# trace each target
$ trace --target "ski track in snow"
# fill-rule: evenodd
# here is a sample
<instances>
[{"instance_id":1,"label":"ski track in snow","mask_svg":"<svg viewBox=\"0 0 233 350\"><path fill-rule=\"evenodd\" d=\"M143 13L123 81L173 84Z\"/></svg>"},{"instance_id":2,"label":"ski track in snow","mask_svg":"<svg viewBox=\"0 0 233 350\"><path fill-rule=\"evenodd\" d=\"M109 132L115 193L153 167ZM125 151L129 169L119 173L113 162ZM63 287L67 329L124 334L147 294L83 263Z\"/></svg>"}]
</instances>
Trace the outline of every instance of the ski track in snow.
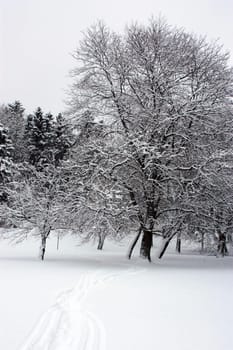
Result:
<instances>
[{"instance_id":1,"label":"ski track in snow","mask_svg":"<svg viewBox=\"0 0 233 350\"><path fill-rule=\"evenodd\" d=\"M39 321L20 350L106 350L106 337L105 328L101 320L95 315L88 310L85 301L88 294L93 288L126 274L136 274L141 269L131 268L125 272L112 274L91 273L83 274L76 286L72 289L62 292L58 297L55 303L44 313Z\"/></svg>"}]
</instances>

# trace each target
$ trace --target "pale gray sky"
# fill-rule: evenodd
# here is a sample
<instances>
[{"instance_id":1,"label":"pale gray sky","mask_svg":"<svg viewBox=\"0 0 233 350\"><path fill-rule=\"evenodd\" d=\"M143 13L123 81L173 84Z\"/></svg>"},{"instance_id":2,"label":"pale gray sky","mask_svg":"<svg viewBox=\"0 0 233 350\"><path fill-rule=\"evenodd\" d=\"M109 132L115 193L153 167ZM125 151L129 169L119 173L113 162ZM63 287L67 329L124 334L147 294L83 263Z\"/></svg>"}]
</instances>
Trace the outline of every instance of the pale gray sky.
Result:
<instances>
[{"instance_id":1,"label":"pale gray sky","mask_svg":"<svg viewBox=\"0 0 233 350\"><path fill-rule=\"evenodd\" d=\"M209 39L220 38L220 41L232 55L231 62L233 62L233 0L227 0L99 0L0 0L0 104L20 100L29 112L34 111L38 105L46 111L57 113L64 110L65 91L71 81L68 77L69 70L75 65L71 55L82 36L81 32L98 19L102 19L113 29L122 30L126 24L136 20L144 23L151 17L164 16L169 24L180 26L190 31L206 35Z\"/></svg>"}]
</instances>

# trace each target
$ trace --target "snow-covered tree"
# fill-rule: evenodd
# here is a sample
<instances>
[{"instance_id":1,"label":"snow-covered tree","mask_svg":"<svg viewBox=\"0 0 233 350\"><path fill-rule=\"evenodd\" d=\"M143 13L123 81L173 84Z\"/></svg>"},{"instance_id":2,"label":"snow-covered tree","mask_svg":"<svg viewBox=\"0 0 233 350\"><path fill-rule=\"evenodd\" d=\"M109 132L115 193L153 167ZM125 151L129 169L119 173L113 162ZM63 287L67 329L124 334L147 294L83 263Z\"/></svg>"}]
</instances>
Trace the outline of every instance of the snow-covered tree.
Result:
<instances>
[{"instance_id":1,"label":"snow-covered tree","mask_svg":"<svg viewBox=\"0 0 233 350\"><path fill-rule=\"evenodd\" d=\"M109 154L106 148L106 138L102 136L109 133L109 128L100 121L94 121L90 113L86 112L80 117L78 125L76 125L77 140L70 155L70 163L72 166L70 169L70 176L72 179L70 183L73 189L69 200L69 204L72 214L72 226L75 232L77 232L84 242L88 241L92 239L98 242L98 249L102 249L106 236L110 237L115 240L119 240L124 236L127 229L131 223L129 217L130 211L126 210L121 193L117 189L118 185L110 178L108 173L109 163ZM110 146L111 135L109 135L109 148Z\"/></svg>"},{"instance_id":2,"label":"snow-covered tree","mask_svg":"<svg viewBox=\"0 0 233 350\"><path fill-rule=\"evenodd\" d=\"M68 152L70 148L71 148L74 142L74 136L71 131L68 121L63 117L61 113L59 113L55 120L54 125L54 139L53 143L54 155L54 161L56 166L58 166L62 160L63 160L68 156Z\"/></svg>"},{"instance_id":3,"label":"snow-covered tree","mask_svg":"<svg viewBox=\"0 0 233 350\"><path fill-rule=\"evenodd\" d=\"M165 238L158 257L162 257L171 239L185 227L190 231L190 224L201 222L206 229L210 222L217 222L211 214L211 207L218 208L217 196L221 192L221 203L225 202L222 180L215 167L217 163L216 154L226 147L227 140L232 131L232 102L233 80L232 69L228 67L228 56L217 43L210 44L204 39L169 26L165 22L152 20L148 26L130 25L123 35L119 35L100 23L88 29L74 56L79 64L73 72L74 84L71 92L70 113L76 121L88 110L96 120L102 118L110 131L102 135L102 146L99 154L100 160L95 165L95 179L101 179L103 173L108 183L115 183L111 188L111 198L117 198L117 192L121 193L125 207L130 213L129 217L137 220L139 232L143 232L141 246L141 255L150 260L153 233L159 232ZM105 186L102 190L102 196L108 197L109 187ZM92 142L93 148L97 149L94 136ZM116 199L115 206L119 204Z\"/></svg>"},{"instance_id":4,"label":"snow-covered tree","mask_svg":"<svg viewBox=\"0 0 233 350\"><path fill-rule=\"evenodd\" d=\"M28 149L28 162L33 165L39 167L43 167L43 164L50 162L53 157L51 150L51 145L53 138L53 126L52 124L53 122L51 113L44 115L44 114L39 106L34 114L27 117L27 121L26 125L25 136L27 141Z\"/></svg>"},{"instance_id":5,"label":"snow-covered tree","mask_svg":"<svg viewBox=\"0 0 233 350\"><path fill-rule=\"evenodd\" d=\"M6 201L7 197L6 191L5 190L5 186L7 182L11 179L13 169L12 154L13 149L11 141L8 135L7 129L5 129L0 123L0 203Z\"/></svg>"},{"instance_id":6,"label":"snow-covered tree","mask_svg":"<svg viewBox=\"0 0 233 350\"><path fill-rule=\"evenodd\" d=\"M40 107L38 108L34 114L27 117L25 136L28 147L28 162L38 168L43 169L45 164L54 164L58 166L60 161L64 158L70 148L72 139L72 135L64 118L60 113L56 119L51 113L44 114Z\"/></svg>"},{"instance_id":7,"label":"snow-covered tree","mask_svg":"<svg viewBox=\"0 0 233 350\"><path fill-rule=\"evenodd\" d=\"M9 104L6 106L0 106L0 122L4 127L8 129L9 136L11 139L13 145L13 149L12 153L13 161L17 163L24 161L26 158L26 154L27 152L25 147L24 130L25 128L24 109L22 105L18 100L13 103Z\"/></svg>"},{"instance_id":8,"label":"snow-covered tree","mask_svg":"<svg viewBox=\"0 0 233 350\"><path fill-rule=\"evenodd\" d=\"M69 228L72 213L69 204L70 192L71 186L65 167L59 168L52 165L46 165L41 172L32 166L25 167L24 170L7 185L8 205L1 208L4 219L18 227L25 227L24 232L25 231L37 228L38 236L41 240L39 257L43 260L45 255L47 238L49 237L51 230L58 229L63 229L67 230ZM25 223L27 224L26 228Z\"/></svg>"}]
</instances>

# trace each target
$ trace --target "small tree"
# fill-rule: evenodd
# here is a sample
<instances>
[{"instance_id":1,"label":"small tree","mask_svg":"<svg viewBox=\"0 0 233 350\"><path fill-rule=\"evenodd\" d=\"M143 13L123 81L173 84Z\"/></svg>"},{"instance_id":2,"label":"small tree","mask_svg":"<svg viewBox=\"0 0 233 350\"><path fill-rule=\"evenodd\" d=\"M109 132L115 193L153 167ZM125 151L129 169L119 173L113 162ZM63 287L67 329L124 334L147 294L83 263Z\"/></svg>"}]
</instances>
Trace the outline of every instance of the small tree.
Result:
<instances>
[{"instance_id":1,"label":"small tree","mask_svg":"<svg viewBox=\"0 0 233 350\"><path fill-rule=\"evenodd\" d=\"M8 205L3 207L5 217L12 223L20 227L26 222L30 224L29 228L37 228L38 230L41 242L39 256L41 260L44 260L47 238L49 237L51 230L58 229L66 229L69 227L70 215L67 199L69 196L70 187L69 180L61 168L57 168L51 165L48 165L44 167L43 171L39 171L32 167L25 168L23 173L19 176L7 186L8 200Z\"/></svg>"}]
</instances>

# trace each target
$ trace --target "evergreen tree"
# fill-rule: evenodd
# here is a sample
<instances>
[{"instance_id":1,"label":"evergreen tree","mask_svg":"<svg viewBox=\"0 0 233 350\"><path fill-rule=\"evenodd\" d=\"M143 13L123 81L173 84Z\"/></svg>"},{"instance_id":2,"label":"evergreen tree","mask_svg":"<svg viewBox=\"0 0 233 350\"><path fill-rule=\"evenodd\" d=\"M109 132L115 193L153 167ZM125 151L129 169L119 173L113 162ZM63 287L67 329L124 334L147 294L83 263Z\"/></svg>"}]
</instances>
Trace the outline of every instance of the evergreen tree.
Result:
<instances>
[{"instance_id":1,"label":"evergreen tree","mask_svg":"<svg viewBox=\"0 0 233 350\"><path fill-rule=\"evenodd\" d=\"M12 172L13 165L12 158L12 153L13 149L11 141L8 135L7 129L5 128L0 124L0 202L6 201L7 197L5 187L6 182L10 179Z\"/></svg>"},{"instance_id":2,"label":"evergreen tree","mask_svg":"<svg viewBox=\"0 0 233 350\"><path fill-rule=\"evenodd\" d=\"M0 109L0 122L4 127L8 129L9 136L12 140L13 148L14 148L12 153L13 161L17 163L24 161L26 158L26 153L24 137L25 122L24 115L24 109L22 105L19 101L15 101L15 102L6 106L2 106Z\"/></svg>"},{"instance_id":3,"label":"evergreen tree","mask_svg":"<svg viewBox=\"0 0 233 350\"><path fill-rule=\"evenodd\" d=\"M15 101L15 102L11 104L9 103L7 107L7 108L11 114L21 118L24 116L24 112L25 110L20 101Z\"/></svg>"},{"instance_id":4,"label":"evergreen tree","mask_svg":"<svg viewBox=\"0 0 233 350\"><path fill-rule=\"evenodd\" d=\"M71 131L70 133L67 123L60 113L55 120L51 113L44 114L39 107L34 114L28 116L27 120L25 136L27 140L28 150L28 162L38 168L43 169L45 164L52 164L58 166L60 162L64 157L71 145Z\"/></svg>"},{"instance_id":5,"label":"evergreen tree","mask_svg":"<svg viewBox=\"0 0 233 350\"><path fill-rule=\"evenodd\" d=\"M49 151L53 142L53 136L52 138L53 128L53 119L51 114L44 115L41 108L39 106L34 114L27 117L27 121L25 131L25 135L27 140L28 150L28 162L33 165L40 168L43 164L51 162L51 154L49 154Z\"/></svg>"},{"instance_id":6,"label":"evergreen tree","mask_svg":"<svg viewBox=\"0 0 233 350\"><path fill-rule=\"evenodd\" d=\"M54 127L54 146L55 152L54 156L55 166L58 166L59 164L64 158L67 154L72 144L72 141L73 137L71 133L71 131L68 124L65 119L62 115L63 114L59 113L56 119L56 121Z\"/></svg>"}]
</instances>

